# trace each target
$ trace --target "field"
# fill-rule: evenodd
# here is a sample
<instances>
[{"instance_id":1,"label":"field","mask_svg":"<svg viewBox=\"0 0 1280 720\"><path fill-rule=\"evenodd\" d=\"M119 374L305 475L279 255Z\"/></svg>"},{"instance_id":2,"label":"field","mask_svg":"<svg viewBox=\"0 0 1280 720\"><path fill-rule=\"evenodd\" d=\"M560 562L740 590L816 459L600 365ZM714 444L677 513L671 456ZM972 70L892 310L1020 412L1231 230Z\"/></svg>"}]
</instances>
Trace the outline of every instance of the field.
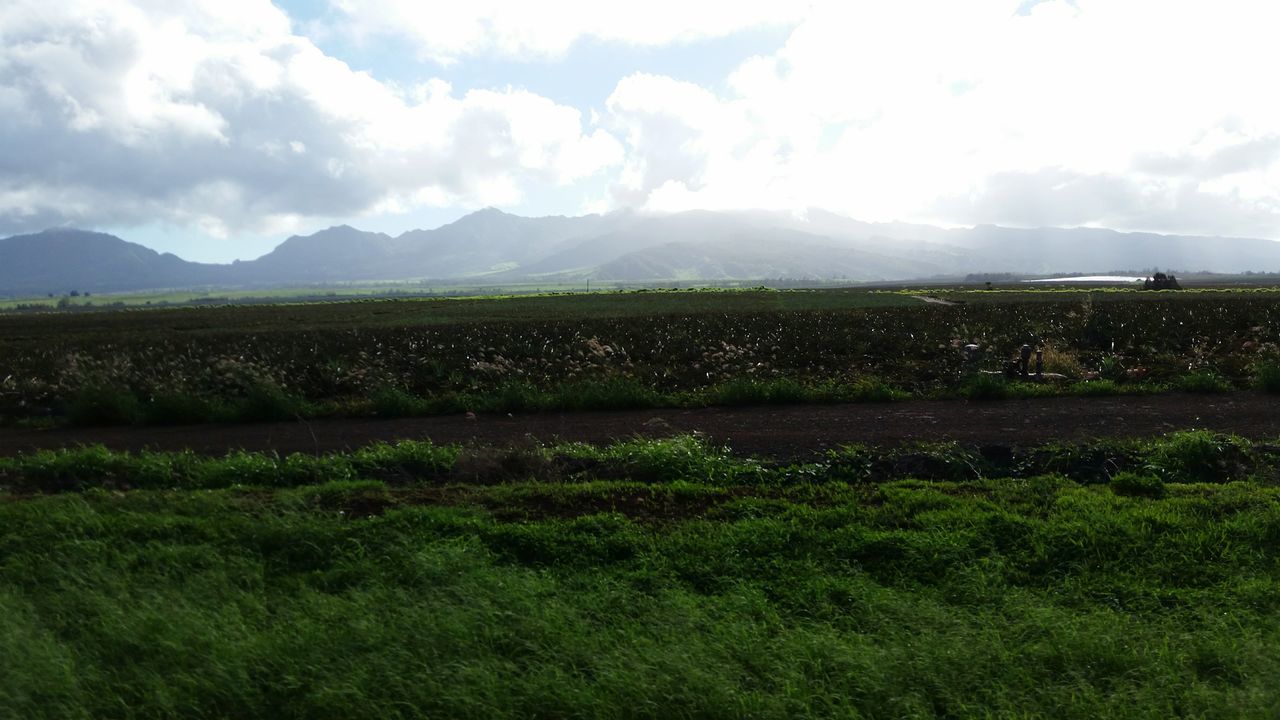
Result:
<instances>
[{"instance_id":1,"label":"field","mask_svg":"<svg viewBox=\"0 0 1280 720\"><path fill-rule=\"evenodd\" d=\"M0 460L0 615L0 716L18 718L195 717L827 717L1266 718L1280 712L1280 515L1275 448L1200 432L1155 441L1055 447L994 460L950 446L888 452L855 447L797 466L745 460L689 438L608 446L527 447L498 452L412 442L327 457L121 455L93 449Z\"/></svg>"},{"instance_id":2,"label":"field","mask_svg":"<svg viewBox=\"0 0 1280 720\"><path fill-rule=\"evenodd\" d=\"M591 292L592 283L504 283L500 285L471 284L455 281L409 281L349 282L290 287L224 288L160 290L50 296L0 298L0 311L42 312L52 310L78 310L243 304L262 304L312 302L328 302L347 299L459 298L501 295L517 296L556 293ZM750 282L725 281L720 283L676 283L683 288L731 288L750 287ZM597 283L594 289L620 291L647 288L647 284L625 283ZM813 283L820 288L824 283Z\"/></svg>"},{"instance_id":3,"label":"field","mask_svg":"<svg viewBox=\"0 0 1280 720\"><path fill-rule=\"evenodd\" d=\"M1280 295L1271 289L1169 292L911 289L907 290L703 291L348 301L0 315L0 499L0 718L623 717L1276 718L1280 712L1280 446L1270 394L1280 390ZM1053 382L1025 382L994 373L1026 342L1040 347ZM373 443L392 424L437 439ZM96 438L135 452L92 446L33 451ZM985 347L976 365L964 362L961 347L971 341ZM283 453L235 450L242 446L307 450Z\"/></svg>"},{"instance_id":4,"label":"field","mask_svg":"<svg viewBox=\"0 0 1280 720\"><path fill-rule=\"evenodd\" d=\"M1280 306L1275 289L1168 292L1076 290L1044 291L930 291L948 304L921 301L919 292L849 290L636 292L489 298L388 300L0 316L0 418L75 424L174 423L354 415L402 416L475 410L493 412L819 401L891 400L907 397L993 397L1187 390L1205 392L1280 386L1275 350L1280 336ZM998 370L1024 342L1045 348L1045 371L1063 376L1054 384L1011 383L977 372ZM960 348L971 341L985 347L979 367L965 367Z\"/></svg>"}]
</instances>

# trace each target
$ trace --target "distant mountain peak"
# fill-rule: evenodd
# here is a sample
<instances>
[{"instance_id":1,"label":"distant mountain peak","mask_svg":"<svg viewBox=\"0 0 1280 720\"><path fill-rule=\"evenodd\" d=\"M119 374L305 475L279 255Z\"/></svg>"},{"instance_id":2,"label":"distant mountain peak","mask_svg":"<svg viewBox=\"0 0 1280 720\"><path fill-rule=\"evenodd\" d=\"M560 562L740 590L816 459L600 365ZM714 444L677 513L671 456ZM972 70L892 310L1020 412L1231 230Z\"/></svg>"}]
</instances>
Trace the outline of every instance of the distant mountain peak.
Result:
<instances>
[{"instance_id":1,"label":"distant mountain peak","mask_svg":"<svg viewBox=\"0 0 1280 720\"><path fill-rule=\"evenodd\" d=\"M505 212L493 206L488 206L474 211L460 218L462 220L469 218L496 218L519 217Z\"/></svg>"}]
</instances>

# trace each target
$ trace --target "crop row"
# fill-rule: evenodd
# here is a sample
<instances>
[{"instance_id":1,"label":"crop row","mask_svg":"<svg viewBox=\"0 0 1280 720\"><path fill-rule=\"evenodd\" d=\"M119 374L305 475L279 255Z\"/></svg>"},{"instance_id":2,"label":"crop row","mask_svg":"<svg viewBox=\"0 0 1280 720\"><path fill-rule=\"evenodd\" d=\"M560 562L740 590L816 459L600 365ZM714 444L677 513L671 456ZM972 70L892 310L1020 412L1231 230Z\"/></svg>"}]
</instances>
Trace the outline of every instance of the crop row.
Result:
<instances>
[{"instance_id":1,"label":"crop row","mask_svg":"<svg viewBox=\"0 0 1280 720\"><path fill-rule=\"evenodd\" d=\"M363 327L311 327L262 331L228 325L160 335L146 330L147 313L135 313L136 327L111 334L32 331L0 339L0 415L11 417L61 413L78 392L107 386L130 394L144 403L167 396L186 395L213 401L238 401L268 389L310 402L369 397L388 389L427 398L453 393L486 394L514 384L541 389L621 379L657 393L697 391L742 379L786 379L808 383L855 383L869 378L905 392L926 393L955 389L965 380L964 344L980 344L982 368L997 369L1025 343L1046 349L1047 370L1085 377L1108 369L1119 379L1165 381L1190 372L1205 372L1241 384L1260 360L1277 352L1280 305L1264 296L1239 295L1093 303L1088 296L1070 301L989 303L948 306L662 314L634 317L575 318Z\"/></svg>"}]
</instances>

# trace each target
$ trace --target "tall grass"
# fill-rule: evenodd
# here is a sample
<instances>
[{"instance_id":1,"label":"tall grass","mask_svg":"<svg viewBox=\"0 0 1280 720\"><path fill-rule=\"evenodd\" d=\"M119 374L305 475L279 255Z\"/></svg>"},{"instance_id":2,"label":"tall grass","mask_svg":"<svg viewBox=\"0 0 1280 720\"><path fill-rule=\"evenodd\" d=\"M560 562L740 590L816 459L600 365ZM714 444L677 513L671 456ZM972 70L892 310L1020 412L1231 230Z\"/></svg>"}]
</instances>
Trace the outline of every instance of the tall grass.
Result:
<instances>
[{"instance_id":1,"label":"tall grass","mask_svg":"<svg viewBox=\"0 0 1280 720\"><path fill-rule=\"evenodd\" d=\"M1210 370L1199 370L1179 376L1175 379L1173 387L1184 392L1201 393L1224 393L1232 390L1231 383L1220 375Z\"/></svg>"},{"instance_id":2,"label":"tall grass","mask_svg":"<svg viewBox=\"0 0 1280 720\"><path fill-rule=\"evenodd\" d=\"M1006 399L1012 395L1010 384L1003 376L987 374L978 374L969 379L963 387L961 392L961 396L971 400L986 401Z\"/></svg>"},{"instance_id":3,"label":"tall grass","mask_svg":"<svg viewBox=\"0 0 1280 720\"><path fill-rule=\"evenodd\" d=\"M1083 485L1057 474L938 481L845 479L836 468L892 466L884 451L854 448L803 466L768 466L738 458L694 438L596 448L569 446L536 450L546 460L571 459L578 475L463 484L453 470L463 451L411 442L332 457L126 455L93 449L0 460L0 486L33 474L87 491L42 496L9 496L0 501L0 715L25 718L132 717L915 717L1270 717L1280 697L1280 611L1273 548L1280 517L1280 489L1252 479L1224 485L1187 484L1150 474L1114 473L1110 485ZM1204 475L1190 466L1241 441L1190 434L1155 443L1108 446L1190 480ZM958 447L902 450L899 459L926 451L980 465L984 457Z\"/></svg>"},{"instance_id":4,"label":"tall grass","mask_svg":"<svg viewBox=\"0 0 1280 720\"><path fill-rule=\"evenodd\" d=\"M1259 361L1254 368L1256 386L1263 391L1269 393L1280 393L1280 359L1271 357Z\"/></svg>"}]
</instances>

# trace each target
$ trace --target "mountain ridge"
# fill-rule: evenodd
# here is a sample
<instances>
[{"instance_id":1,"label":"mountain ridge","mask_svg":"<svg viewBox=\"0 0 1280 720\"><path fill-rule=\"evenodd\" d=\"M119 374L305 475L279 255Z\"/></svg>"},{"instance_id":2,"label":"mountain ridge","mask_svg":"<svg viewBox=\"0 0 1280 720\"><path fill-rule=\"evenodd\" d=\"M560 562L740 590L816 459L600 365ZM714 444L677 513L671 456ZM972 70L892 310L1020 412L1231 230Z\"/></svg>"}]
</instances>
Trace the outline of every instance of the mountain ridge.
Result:
<instances>
[{"instance_id":1,"label":"mountain ridge","mask_svg":"<svg viewBox=\"0 0 1280 720\"><path fill-rule=\"evenodd\" d=\"M259 258L225 264L196 263L103 233L62 228L0 239L0 294L13 296L80 291L104 292L188 287L298 285L356 281L428 279L444 281L474 279L497 282L602 280L609 281L824 279L858 282L953 277L975 272L1074 273L1157 266L1223 272L1280 270L1280 242L1260 239L1130 233L1100 228L1011 228L989 225L953 229L903 223L869 223L815 209L801 215L767 211L693 211L665 214L624 211L596 215L524 217L489 207L433 229L412 229L395 236L340 224L308 235L293 235Z\"/></svg>"}]
</instances>

